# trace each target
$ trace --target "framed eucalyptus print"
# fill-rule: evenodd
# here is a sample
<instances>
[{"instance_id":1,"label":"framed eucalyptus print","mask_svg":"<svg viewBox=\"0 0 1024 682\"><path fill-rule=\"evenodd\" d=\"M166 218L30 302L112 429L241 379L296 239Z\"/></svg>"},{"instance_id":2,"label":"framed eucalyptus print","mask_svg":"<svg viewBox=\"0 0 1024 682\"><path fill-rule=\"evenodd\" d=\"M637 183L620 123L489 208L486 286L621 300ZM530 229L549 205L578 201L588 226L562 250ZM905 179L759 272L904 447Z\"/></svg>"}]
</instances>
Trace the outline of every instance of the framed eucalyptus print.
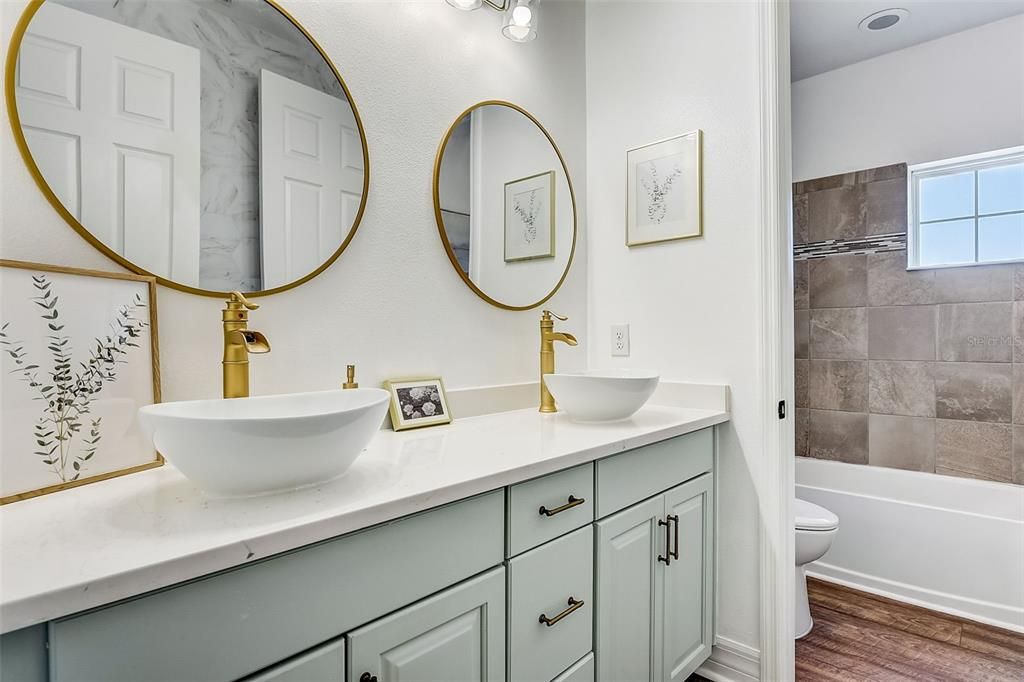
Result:
<instances>
[{"instance_id":1,"label":"framed eucalyptus print","mask_svg":"<svg viewBox=\"0 0 1024 682\"><path fill-rule=\"evenodd\" d=\"M161 465L163 461L139 428L137 408L160 401L155 283L154 277L92 271L0 259L0 392L4 406L0 413L0 505Z\"/></svg>"},{"instance_id":2,"label":"framed eucalyptus print","mask_svg":"<svg viewBox=\"0 0 1024 682\"><path fill-rule=\"evenodd\" d=\"M689 133L653 143L627 151L627 192L626 245L630 246L699 237L703 235L702 220L702 131L696 130Z\"/></svg>"},{"instance_id":3,"label":"framed eucalyptus print","mask_svg":"<svg viewBox=\"0 0 1024 682\"><path fill-rule=\"evenodd\" d=\"M512 262L555 257L555 171L549 171L505 183L505 215L504 226L505 248L504 262Z\"/></svg>"}]
</instances>

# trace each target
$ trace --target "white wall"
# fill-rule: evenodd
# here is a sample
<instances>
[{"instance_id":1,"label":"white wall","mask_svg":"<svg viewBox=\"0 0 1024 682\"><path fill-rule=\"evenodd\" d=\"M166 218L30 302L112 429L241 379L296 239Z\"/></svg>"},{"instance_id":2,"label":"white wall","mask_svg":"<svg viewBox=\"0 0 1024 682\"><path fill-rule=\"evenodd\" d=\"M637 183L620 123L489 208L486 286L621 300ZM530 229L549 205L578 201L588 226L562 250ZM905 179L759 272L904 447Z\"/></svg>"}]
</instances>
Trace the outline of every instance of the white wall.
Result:
<instances>
[{"instance_id":1,"label":"white wall","mask_svg":"<svg viewBox=\"0 0 1024 682\"><path fill-rule=\"evenodd\" d=\"M467 115L453 131L446 145L441 164L439 191L441 209L469 214L471 206L471 117Z\"/></svg>"},{"instance_id":2,"label":"white wall","mask_svg":"<svg viewBox=\"0 0 1024 682\"><path fill-rule=\"evenodd\" d=\"M798 81L792 85L793 150L793 176L796 181L904 162L913 164L1024 144L1024 15L1019 15Z\"/></svg>"},{"instance_id":3,"label":"white wall","mask_svg":"<svg viewBox=\"0 0 1024 682\"><path fill-rule=\"evenodd\" d=\"M584 8L582 2L568 1L544 5L544 30L533 44L517 45L500 36L500 18L493 12L460 13L443 2L340 2L287 0L282 4L314 34L346 79L367 131L371 164L370 196L362 224L349 248L331 268L299 289L259 300L263 307L251 315L251 327L267 333L274 351L253 359L254 394L331 388L343 380L345 363L358 363L360 383L372 387L388 376L438 373L453 387L523 381L536 379L539 311L512 313L487 305L466 288L446 257L434 221L431 194L432 168L437 145L457 115L476 101L498 98L518 102L537 116L557 140L581 186L585 171ZM38 191L20 159L5 115L0 134L0 257L110 270L118 269L67 226ZM165 400L220 396L221 301L159 289L161 360ZM586 262L580 258L551 307L570 316L569 330L582 331L586 309ZM5 50L24 2L5 0L2 4L2 38ZM567 369L585 366L584 349L560 350L559 365ZM580 188L581 226L585 196Z\"/></svg>"},{"instance_id":4,"label":"white wall","mask_svg":"<svg viewBox=\"0 0 1024 682\"><path fill-rule=\"evenodd\" d=\"M756 285L755 229L758 224L758 96L757 9L754 2L590 2L587 11L587 131L590 294L590 364L596 367L618 366L656 367L664 378L732 385L733 421L721 431L719 470L719 544L717 636L757 649L759 645L758 510L752 475L761 456L759 389L757 385L757 321L760 295ZM624 244L626 149L694 129L704 130L704 238L628 249ZM610 358L610 324L630 323L632 356L628 359Z\"/></svg>"}]
</instances>

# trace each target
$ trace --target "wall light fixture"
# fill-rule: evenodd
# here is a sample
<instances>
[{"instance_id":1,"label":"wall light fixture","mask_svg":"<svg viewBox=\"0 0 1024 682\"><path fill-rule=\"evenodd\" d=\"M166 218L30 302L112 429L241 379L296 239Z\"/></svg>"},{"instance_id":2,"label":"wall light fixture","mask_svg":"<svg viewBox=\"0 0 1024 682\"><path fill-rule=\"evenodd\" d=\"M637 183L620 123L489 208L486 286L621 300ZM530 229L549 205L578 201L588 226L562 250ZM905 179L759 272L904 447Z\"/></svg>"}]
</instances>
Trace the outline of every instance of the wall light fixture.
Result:
<instances>
[{"instance_id":1,"label":"wall light fixture","mask_svg":"<svg viewBox=\"0 0 1024 682\"><path fill-rule=\"evenodd\" d=\"M538 6L541 0L445 0L449 5L464 11L471 11L486 6L503 14L502 33L506 38L515 42L528 42L537 38Z\"/></svg>"}]
</instances>

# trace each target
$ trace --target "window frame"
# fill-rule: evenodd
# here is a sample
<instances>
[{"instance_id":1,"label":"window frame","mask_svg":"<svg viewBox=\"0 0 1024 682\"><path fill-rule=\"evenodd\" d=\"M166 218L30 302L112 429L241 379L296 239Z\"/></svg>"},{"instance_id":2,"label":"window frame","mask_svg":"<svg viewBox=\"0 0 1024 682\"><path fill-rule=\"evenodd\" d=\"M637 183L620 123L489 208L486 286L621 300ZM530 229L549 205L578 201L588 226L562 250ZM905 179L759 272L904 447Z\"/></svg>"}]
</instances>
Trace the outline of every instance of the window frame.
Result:
<instances>
[{"instance_id":1,"label":"window frame","mask_svg":"<svg viewBox=\"0 0 1024 682\"><path fill-rule=\"evenodd\" d=\"M978 171L1012 164L1024 161L1024 145L907 166L907 199L908 215L907 246L908 260L907 270L920 270L944 268L970 267L982 265L1024 263L1024 257L995 260L978 260L979 218L1017 214L1024 211L1013 211L985 214L978 214ZM920 180L930 178L956 174L969 170L974 173L974 214L941 219L941 221L927 221L926 225L931 223L970 219L974 221L974 262L924 265L920 263L920 225L917 218L918 213Z\"/></svg>"}]
</instances>

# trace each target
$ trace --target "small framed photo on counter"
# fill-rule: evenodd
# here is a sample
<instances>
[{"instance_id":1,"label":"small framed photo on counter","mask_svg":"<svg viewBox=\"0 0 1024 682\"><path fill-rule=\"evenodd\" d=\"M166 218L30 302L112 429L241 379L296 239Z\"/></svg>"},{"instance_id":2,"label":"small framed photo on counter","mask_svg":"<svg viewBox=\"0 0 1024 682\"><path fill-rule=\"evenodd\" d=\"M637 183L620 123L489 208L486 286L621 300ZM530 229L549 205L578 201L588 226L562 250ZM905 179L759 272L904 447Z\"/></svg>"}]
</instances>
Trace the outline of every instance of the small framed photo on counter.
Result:
<instances>
[{"instance_id":1,"label":"small framed photo on counter","mask_svg":"<svg viewBox=\"0 0 1024 682\"><path fill-rule=\"evenodd\" d=\"M399 431L414 428L450 423L452 419L448 406L441 377L393 379L385 382L383 387L391 393L390 414L394 430Z\"/></svg>"}]
</instances>

